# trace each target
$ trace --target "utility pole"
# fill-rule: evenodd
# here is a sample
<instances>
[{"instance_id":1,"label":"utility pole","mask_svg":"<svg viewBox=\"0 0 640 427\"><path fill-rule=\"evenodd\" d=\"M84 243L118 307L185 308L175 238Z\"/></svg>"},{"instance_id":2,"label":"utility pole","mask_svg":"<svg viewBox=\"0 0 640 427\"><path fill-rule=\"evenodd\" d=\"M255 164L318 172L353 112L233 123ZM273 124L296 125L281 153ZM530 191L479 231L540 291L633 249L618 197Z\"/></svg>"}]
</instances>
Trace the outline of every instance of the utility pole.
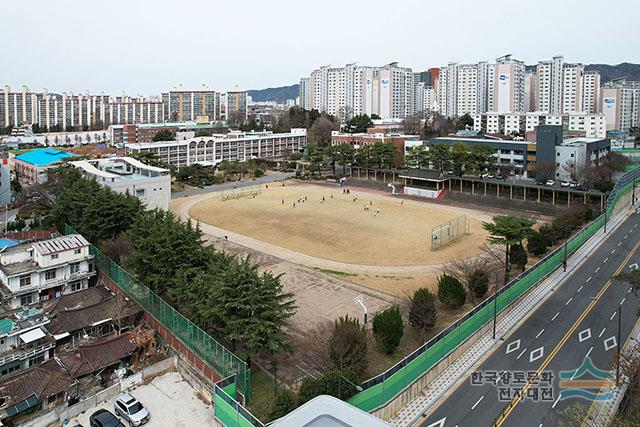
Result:
<instances>
[{"instance_id":1,"label":"utility pole","mask_svg":"<svg viewBox=\"0 0 640 427\"><path fill-rule=\"evenodd\" d=\"M607 229L607 210L605 205L604 214L604 232L606 235Z\"/></svg>"},{"instance_id":2,"label":"utility pole","mask_svg":"<svg viewBox=\"0 0 640 427\"><path fill-rule=\"evenodd\" d=\"M564 252L563 267L563 271L566 272L567 270L567 240L565 240L564 245Z\"/></svg>"},{"instance_id":3,"label":"utility pole","mask_svg":"<svg viewBox=\"0 0 640 427\"><path fill-rule=\"evenodd\" d=\"M617 341L618 339L617 346L617 356L616 379L616 385L619 385L620 370L620 366L621 342L621 310L622 306L620 305L619 304L618 311L618 326Z\"/></svg>"},{"instance_id":4,"label":"utility pole","mask_svg":"<svg viewBox=\"0 0 640 427\"><path fill-rule=\"evenodd\" d=\"M493 338L495 341L496 335L496 330L497 310L497 300L498 276L498 272L496 272L494 291L494 303L493 324Z\"/></svg>"},{"instance_id":5,"label":"utility pole","mask_svg":"<svg viewBox=\"0 0 640 427\"><path fill-rule=\"evenodd\" d=\"M632 206L636 205L635 204L635 196L636 178L636 173L634 169L633 181L632 194Z\"/></svg>"}]
</instances>

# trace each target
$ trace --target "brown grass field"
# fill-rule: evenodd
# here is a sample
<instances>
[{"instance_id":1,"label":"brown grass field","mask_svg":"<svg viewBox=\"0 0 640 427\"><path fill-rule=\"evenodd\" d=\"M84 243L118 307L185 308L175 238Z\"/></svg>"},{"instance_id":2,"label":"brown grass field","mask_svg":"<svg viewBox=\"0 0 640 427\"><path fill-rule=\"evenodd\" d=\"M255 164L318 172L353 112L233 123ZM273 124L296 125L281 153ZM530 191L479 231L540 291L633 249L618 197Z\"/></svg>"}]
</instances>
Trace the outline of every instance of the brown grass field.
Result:
<instances>
[{"instance_id":1,"label":"brown grass field","mask_svg":"<svg viewBox=\"0 0 640 427\"><path fill-rule=\"evenodd\" d=\"M188 212L191 217L205 223L263 241L319 258L353 264L395 266L425 265L446 263L454 258L469 257L479 254L487 234L481 227L480 221L490 220L490 215L453 207L444 207L422 202L399 199L384 195L351 190L351 194L343 194L342 189L309 185L298 185L283 187L275 185L266 190L263 186L258 196L223 201L221 195L217 194L193 206ZM430 238L432 227L465 213L470 217L469 233L441 248L432 252ZM364 205L372 202L371 210L365 211ZM297 201L300 196L307 198L304 202ZM375 209L380 209L379 215L374 216Z\"/></svg>"}]
</instances>

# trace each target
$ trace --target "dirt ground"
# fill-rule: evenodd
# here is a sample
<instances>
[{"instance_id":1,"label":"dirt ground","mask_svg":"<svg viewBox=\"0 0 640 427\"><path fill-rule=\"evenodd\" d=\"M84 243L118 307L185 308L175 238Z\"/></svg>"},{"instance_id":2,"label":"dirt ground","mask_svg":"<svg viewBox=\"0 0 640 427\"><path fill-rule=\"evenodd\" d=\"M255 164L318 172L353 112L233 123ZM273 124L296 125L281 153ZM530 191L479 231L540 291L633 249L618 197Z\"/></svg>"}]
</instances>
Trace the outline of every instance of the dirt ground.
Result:
<instances>
[{"instance_id":1,"label":"dirt ground","mask_svg":"<svg viewBox=\"0 0 640 427\"><path fill-rule=\"evenodd\" d=\"M489 215L457 207L444 207L408 200L401 201L392 197L357 191L345 195L338 186L334 189L309 185L298 185L283 187L275 185L267 189L263 186L258 196L223 201L220 194L214 194L209 198L194 205L188 210L191 217L211 225L314 257L351 264L387 266L407 266L440 264L459 257L470 257L478 254L487 234L482 228L480 222L492 219ZM433 252L430 240L432 227L462 215L467 213L470 221L468 234ZM372 202L370 210L364 210L364 206Z\"/></svg>"}]
</instances>

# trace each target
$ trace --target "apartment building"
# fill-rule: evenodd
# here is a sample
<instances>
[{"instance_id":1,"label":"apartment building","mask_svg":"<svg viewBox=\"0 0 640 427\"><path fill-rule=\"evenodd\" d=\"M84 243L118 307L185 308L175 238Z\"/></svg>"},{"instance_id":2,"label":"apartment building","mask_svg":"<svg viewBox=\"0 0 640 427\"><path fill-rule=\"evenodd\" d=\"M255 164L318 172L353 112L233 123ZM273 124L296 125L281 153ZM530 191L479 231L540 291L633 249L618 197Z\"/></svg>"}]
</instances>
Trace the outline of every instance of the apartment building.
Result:
<instances>
[{"instance_id":1,"label":"apartment building","mask_svg":"<svg viewBox=\"0 0 640 427\"><path fill-rule=\"evenodd\" d=\"M47 174L47 170L54 167L66 158L73 157L73 154L57 150L43 148L32 150L16 156L12 160L14 168L14 173L21 184L26 185L40 184L46 182L48 178Z\"/></svg>"},{"instance_id":2,"label":"apartment building","mask_svg":"<svg viewBox=\"0 0 640 427\"><path fill-rule=\"evenodd\" d=\"M214 90L204 86L198 90L188 90L180 86L161 94L162 102L164 105L164 121L180 122L187 121L195 121L200 116L207 116L207 121L220 120L220 98L218 93Z\"/></svg>"},{"instance_id":3,"label":"apartment building","mask_svg":"<svg viewBox=\"0 0 640 427\"><path fill-rule=\"evenodd\" d=\"M536 69L536 82L537 86L536 93L536 103L535 105L536 111L548 112L549 113L558 114L562 112L562 90L563 76L564 58L561 56L554 56L552 60L539 62Z\"/></svg>"},{"instance_id":4,"label":"apartment building","mask_svg":"<svg viewBox=\"0 0 640 427\"><path fill-rule=\"evenodd\" d=\"M546 125L561 125L564 131L584 133L585 137L606 138L606 117L602 114L570 113L572 114L553 114L537 112L521 113L496 113L490 112L485 114L480 114L474 115L474 131L485 134L510 135L516 133L522 136L529 133L534 132L536 127Z\"/></svg>"},{"instance_id":5,"label":"apartment building","mask_svg":"<svg viewBox=\"0 0 640 427\"><path fill-rule=\"evenodd\" d=\"M235 89L226 93L226 103L225 105L226 121L236 127L240 125L246 121L248 116L248 95L246 91Z\"/></svg>"},{"instance_id":6,"label":"apartment building","mask_svg":"<svg viewBox=\"0 0 640 427\"><path fill-rule=\"evenodd\" d=\"M510 54L496 59L495 63L480 62L475 64L463 64L451 63L440 69L436 87L437 101L440 113L449 117L460 116L466 114L482 114L489 111L525 113L525 67L522 61L514 60Z\"/></svg>"},{"instance_id":7,"label":"apartment building","mask_svg":"<svg viewBox=\"0 0 640 427\"><path fill-rule=\"evenodd\" d=\"M640 82L636 81L629 81L625 79L620 79L607 83L603 86L602 97L602 111L606 118L607 130L616 130L626 132L631 128L636 126L640 126Z\"/></svg>"},{"instance_id":8,"label":"apartment building","mask_svg":"<svg viewBox=\"0 0 640 427\"><path fill-rule=\"evenodd\" d=\"M600 73L597 71L584 71L582 85L583 107L583 111L586 113L592 114L601 112L601 105L602 89Z\"/></svg>"},{"instance_id":9,"label":"apartment building","mask_svg":"<svg viewBox=\"0 0 640 427\"><path fill-rule=\"evenodd\" d=\"M274 158L281 157L293 152L299 152L305 148L307 143L306 129L292 129L290 133L252 132L231 132L226 135L215 135L211 137L197 137L186 140L149 143L129 144L125 147L127 154L134 155L144 153L153 153L158 160L177 167L199 164L212 166L224 161L244 161L256 158Z\"/></svg>"},{"instance_id":10,"label":"apartment building","mask_svg":"<svg viewBox=\"0 0 640 427\"><path fill-rule=\"evenodd\" d=\"M316 109L338 117L344 121L356 115L365 114L369 115L376 114L383 118L402 118L414 114L415 110L414 93L414 72L409 68L399 67L397 63L391 63L380 67L362 66L355 64L348 64L344 67L336 68L325 66L313 71L310 76L308 85L309 91L308 104L312 109Z\"/></svg>"},{"instance_id":11,"label":"apartment building","mask_svg":"<svg viewBox=\"0 0 640 427\"><path fill-rule=\"evenodd\" d=\"M168 211L171 197L171 178L169 170L144 164L136 159L128 157L114 157L110 158L93 159L70 162L73 166L81 170L84 176L94 179L100 184L122 194L126 193L137 197L149 210L160 208Z\"/></svg>"},{"instance_id":12,"label":"apartment building","mask_svg":"<svg viewBox=\"0 0 640 427\"><path fill-rule=\"evenodd\" d=\"M22 244L9 248L0 253L0 294L2 298L3 305L11 309L16 309L24 307L72 292L87 288L89 278L95 274L92 264L93 255L89 254L89 243L80 235L67 235L51 239Z\"/></svg>"},{"instance_id":13,"label":"apartment building","mask_svg":"<svg viewBox=\"0 0 640 427\"><path fill-rule=\"evenodd\" d=\"M310 77L304 77L300 79L299 88L299 105L304 109L308 110L312 109L310 95Z\"/></svg>"}]
</instances>

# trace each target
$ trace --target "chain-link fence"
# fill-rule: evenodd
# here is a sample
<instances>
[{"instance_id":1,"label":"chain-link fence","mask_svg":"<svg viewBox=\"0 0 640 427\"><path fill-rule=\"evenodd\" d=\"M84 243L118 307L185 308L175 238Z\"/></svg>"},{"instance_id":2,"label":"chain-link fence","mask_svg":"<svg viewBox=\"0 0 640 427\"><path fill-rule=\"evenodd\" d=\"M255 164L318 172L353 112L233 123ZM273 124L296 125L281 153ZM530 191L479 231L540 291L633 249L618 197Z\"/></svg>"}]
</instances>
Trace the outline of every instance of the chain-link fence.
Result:
<instances>
[{"instance_id":1,"label":"chain-link fence","mask_svg":"<svg viewBox=\"0 0 640 427\"><path fill-rule=\"evenodd\" d=\"M469 232L467 215L465 214L458 217L440 224L432 228L431 233L431 249L434 250L439 248L448 243Z\"/></svg>"},{"instance_id":2,"label":"chain-link fence","mask_svg":"<svg viewBox=\"0 0 640 427\"><path fill-rule=\"evenodd\" d=\"M250 370L247 364L167 303L146 286L140 283L129 273L102 253L99 249L91 244L90 249L91 254L95 256L94 260L96 267L112 281L171 334L221 376L224 377L235 374L239 388L247 400L250 398L251 391ZM74 229L66 224L65 229L65 234L77 234Z\"/></svg>"}]
</instances>

